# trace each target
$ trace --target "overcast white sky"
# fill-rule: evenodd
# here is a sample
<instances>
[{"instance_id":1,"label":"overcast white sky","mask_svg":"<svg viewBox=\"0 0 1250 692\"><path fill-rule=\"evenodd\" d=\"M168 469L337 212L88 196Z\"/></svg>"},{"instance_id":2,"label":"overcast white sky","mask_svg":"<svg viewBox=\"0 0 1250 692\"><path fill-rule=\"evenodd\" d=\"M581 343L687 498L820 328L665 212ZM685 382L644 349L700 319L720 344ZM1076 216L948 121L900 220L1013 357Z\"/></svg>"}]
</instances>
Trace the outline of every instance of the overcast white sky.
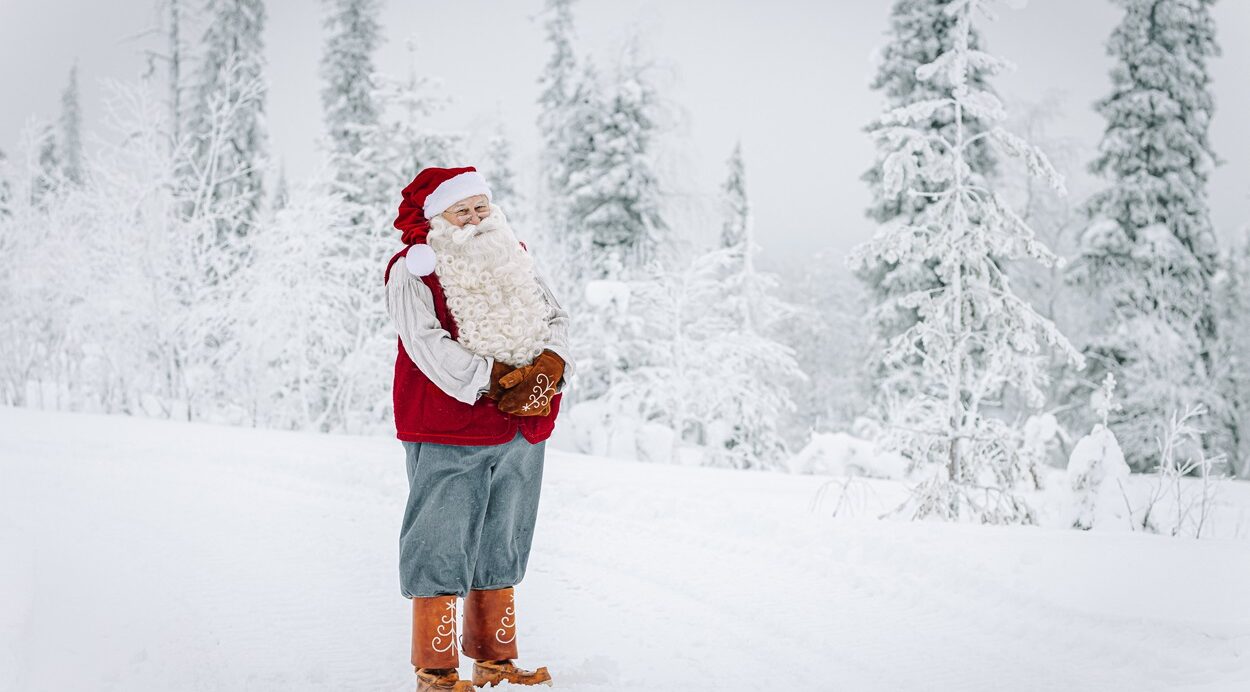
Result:
<instances>
[{"instance_id":1,"label":"overcast white sky","mask_svg":"<svg viewBox=\"0 0 1250 692\"><path fill-rule=\"evenodd\" d=\"M609 66L631 28L641 32L645 54L657 63L655 76L674 118L672 133L663 140L662 174L680 218L715 209L712 203L735 139L743 142L748 181L767 258L772 265L827 249L842 252L870 235L872 228L862 215L869 196L859 176L872 160L872 149L861 128L879 111L880 101L867 87L873 50L884 41L889 0L686 0L583 0L576 5L579 55L592 55L600 66ZM537 154L536 80L548 56L538 15L543 0L458 0L442 3L390 0L384 15L386 41L377 54L381 69L406 75L409 62L404 41L416 38L418 72L442 78L453 102L434 124L488 134L499 125L515 141L520 171L532 173ZM0 148L11 153L23 125L33 115L53 119L71 61L79 59L87 127L99 122L103 79L131 79L142 70L144 40L133 38L155 24L156 0L0 0ZM1053 131L1092 150L1104 125L1089 105L1107 91L1109 65L1102 44L1119 16L1110 0L1033 0L1022 10L1001 10L998 21L984 27L989 49L1015 62L1019 69L996 82L1011 106L1059 91L1065 104ZM322 41L322 4L316 0L270 0L267 45L271 82L268 123L273 148L293 177L316 161L314 141L321 131L318 64ZM1211 139L1225 163L1214 175L1210 191L1215 223L1226 237L1250 221L1250 1L1221 0L1215 10L1223 56L1212 62L1217 108ZM825 213L813 214L813 205L827 203ZM1076 179L1077 190L1091 181Z\"/></svg>"}]
</instances>

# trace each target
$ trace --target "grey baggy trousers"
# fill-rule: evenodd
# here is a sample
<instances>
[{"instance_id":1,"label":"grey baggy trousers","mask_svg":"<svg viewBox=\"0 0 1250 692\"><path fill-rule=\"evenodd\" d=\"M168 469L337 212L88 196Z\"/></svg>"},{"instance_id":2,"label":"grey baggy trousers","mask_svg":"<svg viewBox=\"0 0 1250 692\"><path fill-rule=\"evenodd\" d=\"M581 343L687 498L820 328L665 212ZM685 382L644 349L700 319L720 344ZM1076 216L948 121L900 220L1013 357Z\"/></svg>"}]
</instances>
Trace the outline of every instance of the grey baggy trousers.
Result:
<instances>
[{"instance_id":1,"label":"grey baggy trousers","mask_svg":"<svg viewBox=\"0 0 1250 692\"><path fill-rule=\"evenodd\" d=\"M407 598L454 594L465 597L470 589L496 589L517 585L525 575L537 513L544 461L545 441L531 445L520 433L504 445L466 446L403 442L406 453L409 494L400 534L400 592Z\"/></svg>"}]
</instances>

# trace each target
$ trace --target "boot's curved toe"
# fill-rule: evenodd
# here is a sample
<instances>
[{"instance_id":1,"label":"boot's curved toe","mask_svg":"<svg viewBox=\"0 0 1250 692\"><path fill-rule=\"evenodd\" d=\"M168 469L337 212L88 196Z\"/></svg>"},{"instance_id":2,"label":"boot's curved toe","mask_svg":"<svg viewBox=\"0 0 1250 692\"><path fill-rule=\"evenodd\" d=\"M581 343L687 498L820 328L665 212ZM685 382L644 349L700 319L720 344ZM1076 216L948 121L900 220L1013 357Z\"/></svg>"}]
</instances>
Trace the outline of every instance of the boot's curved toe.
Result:
<instances>
[{"instance_id":1,"label":"boot's curved toe","mask_svg":"<svg viewBox=\"0 0 1250 692\"><path fill-rule=\"evenodd\" d=\"M475 661L473 671L473 684L480 687L496 685L504 681L518 685L552 685L552 678L545 666L532 671L517 667L510 659L503 661Z\"/></svg>"},{"instance_id":2,"label":"boot's curved toe","mask_svg":"<svg viewBox=\"0 0 1250 692\"><path fill-rule=\"evenodd\" d=\"M454 669L438 669L416 668L418 682L417 687L417 692L473 692L475 688L473 683L468 680L461 680L458 676L458 672Z\"/></svg>"}]
</instances>

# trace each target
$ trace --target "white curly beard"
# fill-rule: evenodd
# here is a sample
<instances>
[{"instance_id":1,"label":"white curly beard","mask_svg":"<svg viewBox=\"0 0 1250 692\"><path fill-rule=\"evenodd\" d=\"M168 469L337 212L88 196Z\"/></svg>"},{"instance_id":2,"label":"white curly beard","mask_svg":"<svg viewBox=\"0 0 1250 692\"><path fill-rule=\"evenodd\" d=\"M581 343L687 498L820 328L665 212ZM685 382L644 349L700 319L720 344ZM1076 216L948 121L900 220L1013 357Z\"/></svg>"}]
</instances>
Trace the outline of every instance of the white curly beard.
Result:
<instances>
[{"instance_id":1,"label":"white curly beard","mask_svg":"<svg viewBox=\"0 0 1250 692\"><path fill-rule=\"evenodd\" d=\"M533 270L532 258L519 244L501 210L491 203L491 214L478 225L458 228L440 216L431 219L427 240L436 257L435 272L443 289L449 309L457 324L459 343L472 352L518 367L530 363L544 348L550 337L549 316L550 310Z\"/></svg>"}]
</instances>

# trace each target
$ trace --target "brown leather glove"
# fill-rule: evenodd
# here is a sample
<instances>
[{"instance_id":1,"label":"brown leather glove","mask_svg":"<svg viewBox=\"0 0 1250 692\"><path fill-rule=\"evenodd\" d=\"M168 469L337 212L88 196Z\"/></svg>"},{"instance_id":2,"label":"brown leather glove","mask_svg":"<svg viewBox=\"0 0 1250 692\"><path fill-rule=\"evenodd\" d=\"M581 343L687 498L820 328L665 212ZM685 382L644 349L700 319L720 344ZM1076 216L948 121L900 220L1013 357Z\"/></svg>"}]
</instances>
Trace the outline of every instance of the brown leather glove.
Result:
<instances>
[{"instance_id":1,"label":"brown leather glove","mask_svg":"<svg viewBox=\"0 0 1250 692\"><path fill-rule=\"evenodd\" d=\"M541 416L550 414L550 402L556 391L556 387L563 376L565 364L562 358L548 349L537 356L531 364L518 369L501 378L501 384L506 390L498 401L498 408L502 412L520 416Z\"/></svg>"},{"instance_id":2,"label":"brown leather glove","mask_svg":"<svg viewBox=\"0 0 1250 692\"><path fill-rule=\"evenodd\" d=\"M517 370L509 365L498 360L494 360L489 382L489 389L482 395L493 400L498 401L505 391L507 387L501 384L501 379L511 373Z\"/></svg>"}]
</instances>

